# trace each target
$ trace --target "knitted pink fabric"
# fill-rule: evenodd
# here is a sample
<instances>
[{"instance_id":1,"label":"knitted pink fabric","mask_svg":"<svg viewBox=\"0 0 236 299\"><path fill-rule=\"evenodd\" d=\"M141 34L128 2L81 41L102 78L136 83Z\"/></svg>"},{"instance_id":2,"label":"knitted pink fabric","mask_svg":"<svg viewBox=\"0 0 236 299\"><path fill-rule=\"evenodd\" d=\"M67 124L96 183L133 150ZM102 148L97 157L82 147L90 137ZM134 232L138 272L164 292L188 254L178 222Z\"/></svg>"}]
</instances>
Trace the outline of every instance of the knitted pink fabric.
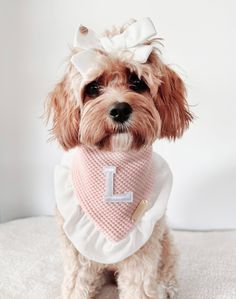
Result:
<instances>
[{"instance_id":1,"label":"knitted pink fabric","mask_svg":"<svg viewBox=\"0 0 236 299\"><path fill-rule=\"evenodd\" d=\"M153 190L153 186L154 168L152 160L152 148L150 147L139 151L121 152L111 152L95 150L90 149L84 146L79 146L72 163L71 173L73 186L81 207L96 225L98 229L102 231L110 240L118 241L125 237L135 224L132 223L131 216L142 199L149 200ZM114 194L119 194L127 192L133 192L133 202L105 202L105 181L104 166L116 166L116 173L114 176Z\"/></svg>"}]
</instances>

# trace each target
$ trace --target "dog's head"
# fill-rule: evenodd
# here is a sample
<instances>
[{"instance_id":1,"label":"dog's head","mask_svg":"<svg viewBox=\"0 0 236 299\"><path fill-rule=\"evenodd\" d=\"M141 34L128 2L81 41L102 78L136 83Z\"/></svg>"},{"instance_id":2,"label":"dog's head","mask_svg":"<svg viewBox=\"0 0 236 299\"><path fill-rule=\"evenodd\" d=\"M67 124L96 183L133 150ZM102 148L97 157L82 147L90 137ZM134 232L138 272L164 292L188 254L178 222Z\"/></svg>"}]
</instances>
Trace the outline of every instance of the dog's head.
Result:
<instances>
[{"instance_id":1,"label":"dog's head","mask_svg":"<svg viewBox=\"0 0 236 299\"><path fill-rule=\"evenodd\" d=\"M192 116L188 109L184 84L180 77L171 69L162 62L157 52L153 50L148 57L145 63L140 63L124 52L116 55L112 52L107 52L100 49L91 49L93 55L99 55L99 61L84 78L74 64L70 61L65 75L61 82L57 84L55 88L51 93L48 100L47 118L53 117L52 134L66 150L81 144L105 150L122 150L137 149L150 145L158 138L174 139L181 136L192 120ZM123 33L126 27L110 32L106 32L105 36L110 38ZM71 56L81 53L81 49L73 48ZM87 28L82 27L81 34L87 34ZM152 45L153 40L143 43Z\"/></svg>"}]
</instances>

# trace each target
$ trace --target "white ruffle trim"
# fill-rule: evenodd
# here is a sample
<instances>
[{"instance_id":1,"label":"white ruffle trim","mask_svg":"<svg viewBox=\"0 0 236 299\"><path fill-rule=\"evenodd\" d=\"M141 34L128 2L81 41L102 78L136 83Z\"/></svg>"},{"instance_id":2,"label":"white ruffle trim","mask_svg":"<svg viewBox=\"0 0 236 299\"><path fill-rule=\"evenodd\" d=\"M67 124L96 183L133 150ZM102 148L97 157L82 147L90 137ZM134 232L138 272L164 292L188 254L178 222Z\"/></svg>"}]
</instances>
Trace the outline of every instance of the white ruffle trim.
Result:
<instances>
[{"instance_id":1,"label":"white ruffle trim","mask_svg":"<svg viewBox=\"0 0 236 299\"><path fill-rule=\"evenodd\" d=\"M134 227L125 238L117 242L112 241L107 239L103 232L99 231L90 219L83 211L79 205L73 190L72 181L70 175L70 163L65 163L65 158L61 165L57 165L55 169L55 193L57 206L65 222L63 227L66 235L80 253L89 259L100 263L111 264L116 263L130 256L134 253L146 243L150 237L157 221L164 215L172 185L172 175L169 166L162 157L155 153L153 153L153 161L156 166L155 189L151 199L152 205L145 213L139 222Z\"/></svg>"}]
</instances>

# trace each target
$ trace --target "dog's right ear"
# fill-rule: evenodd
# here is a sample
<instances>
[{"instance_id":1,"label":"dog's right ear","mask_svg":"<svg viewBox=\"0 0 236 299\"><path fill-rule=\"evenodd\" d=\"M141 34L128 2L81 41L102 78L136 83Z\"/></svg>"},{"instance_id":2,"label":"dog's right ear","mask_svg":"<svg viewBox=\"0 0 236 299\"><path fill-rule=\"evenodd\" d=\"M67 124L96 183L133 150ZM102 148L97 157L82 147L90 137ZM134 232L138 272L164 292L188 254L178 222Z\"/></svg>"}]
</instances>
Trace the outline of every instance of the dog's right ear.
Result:
<instances>
[{"instance_id":1,"label":"dog's right ear","mask_svg":"<svg viewBox=\"0 0 236 299\"><path fill-rule=\"evenodd\" d=\"M50 130L52 135L52 139L57 139L61 146L66 150L68 150L78 145L79 143L79 128L80 110L69 80L68 75L65 75L63 79L56 85L54 89L49 95L46 102L45 117L47 122L52 118L52 127Z\"/></svg>"}]
</instances>

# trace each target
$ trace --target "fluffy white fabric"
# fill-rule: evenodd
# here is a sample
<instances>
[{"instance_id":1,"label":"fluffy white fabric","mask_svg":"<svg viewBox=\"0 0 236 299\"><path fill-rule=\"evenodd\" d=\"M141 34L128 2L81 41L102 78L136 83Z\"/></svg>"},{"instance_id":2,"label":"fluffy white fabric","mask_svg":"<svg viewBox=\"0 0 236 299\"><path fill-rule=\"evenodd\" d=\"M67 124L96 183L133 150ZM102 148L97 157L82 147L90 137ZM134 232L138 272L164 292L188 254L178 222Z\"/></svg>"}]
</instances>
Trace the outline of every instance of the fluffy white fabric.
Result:
<instances>
[{"instance_id":1,"label":"fluffy white fabric","mask_svg":"<svg viewBox=\"0 0 236 299\"><path fill-rule=\"evenodd\" d=\"M18 220L0 225L0 299L60 299L60 286L62 278L62 268L59 247L59 240L57 227L52 217L37 217ZM236 231L206 232L192 232L174 231L174 235L180 254L179 273L178 271L179 283L179 294L178 299L231 299L236 298ZM100 295L98 299L116 299L117 292L114 286L106 286Z\"/></svg>"}]
</instances>

